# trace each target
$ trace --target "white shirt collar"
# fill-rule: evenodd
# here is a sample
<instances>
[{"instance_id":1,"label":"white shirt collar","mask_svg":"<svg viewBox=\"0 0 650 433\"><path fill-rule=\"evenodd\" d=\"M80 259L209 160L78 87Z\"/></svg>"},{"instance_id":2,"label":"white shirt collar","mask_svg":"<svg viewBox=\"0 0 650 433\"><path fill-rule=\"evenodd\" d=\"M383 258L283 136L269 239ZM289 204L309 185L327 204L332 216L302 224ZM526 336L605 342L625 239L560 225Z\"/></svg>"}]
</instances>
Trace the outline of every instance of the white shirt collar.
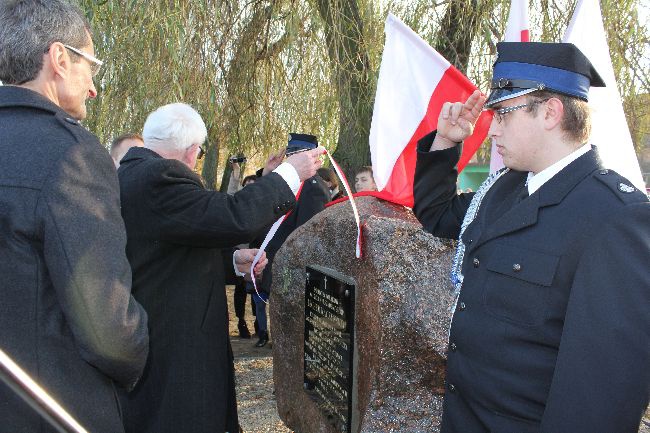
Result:
<instances>
[{"instance_id":1,"label":"white shirt collar","mask_svg":"<svg viewBox=\"0 0 650 433\"><path fill-rule=\"evenodd\" d=\"M591 148L591 144L585 144L573 152L535 175L531 172L528 173L527 184L529 195L531 195L563 169L576 159L588 152Z\"/></svg>"}]
</instances>

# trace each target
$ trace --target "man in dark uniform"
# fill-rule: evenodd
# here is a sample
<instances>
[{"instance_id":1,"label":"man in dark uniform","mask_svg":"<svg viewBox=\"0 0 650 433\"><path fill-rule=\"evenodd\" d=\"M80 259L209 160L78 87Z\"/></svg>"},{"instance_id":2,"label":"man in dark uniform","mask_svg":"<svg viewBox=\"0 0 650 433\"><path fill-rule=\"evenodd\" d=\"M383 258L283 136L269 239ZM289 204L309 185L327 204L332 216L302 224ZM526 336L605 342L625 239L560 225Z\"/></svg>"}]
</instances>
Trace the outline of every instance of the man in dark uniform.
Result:
<instances>
[{"instance_id":1,"label":"man in dark uniform","mask_svg":"<svg viewBox=\"0 0 650 433\"><path fill-rule=\"evenodd\" d=\"M459 143L469 136L486 100L477 90L465 103L447 103L442 107L437 130L419 142L414 191L416 214L426 230L438 236L460 239L451 278L458 295L450 332L442 433L635 433L648 402L650 379L650 206L647 197L622 176L601 166L596 149L587 144L590 127L587 100L589 87L605 85L589 61L573 44L499 43L490 96L485 104L494 114L489 134L508 168L488 178L476 193L456 195L456 165L460 155Z\"/></svg>"},{"instance_id":2,"label":"man in dark uniform","mask_svg":"<svg viewBox=\"0 0 650 433\"><path fill-rule=\"evenodd\" d=\"M318 175L314 175L304 181L301 189L298 194L296 206L290 213L280 226L277 232L266 249L269 262L272 262L272 258L292 232L325 208L330 199L329 190L324 180ZM318 141L316 136L305 134L290 133L285 155L290 155L318 147ZM270 278L267 287L270 291ZM270 272L265 272L265 275L270 275Z\"/></svg>"},{"instance_id":3,"label":"man in dark uniform","mask_svg":"<svg viewBox=\"0 0 650 433\"><path fill-rule=\"evenodd\" d=\"M256 322L259 328L258 333L259 338L256 347L263 347L268 343L269 339L266 313L266 303L270 296L272 284L272 266L275 255L292 232L325 208L326 204L330 201L330 194L326 183L318 174L305 180L298 194L296 206L281 224L265 250L269 261L258 289L258 293L254 293L253 297L256 307ZM285 153L288 157L293 154L317 148L318 144L317 137L309 134L290 133ZM250 245L259 247L268 231L269 227ZM252 289L252 283L248 283L248 291ZM265 172L274 165L266 166Z\"/></svg>"},{"instance_id":4,"label":"man in dark uniform","mask_svg":"<svg viewBox=\"0 0 650 433\"><path fill-rule=\"evenodd\" d=\"M129 390L136 384L144 366L148 349L147 318L143 309L131 296L131 271L125 254L126 236L120 212L118 183L113 163L106 149L78 121L86 117L85 100L97 96L93 78L101 63L94 55L89 25L76 5L60 0L0 1L0 79L6 84L0 88L0 341L0 347L41 385L89 431L112 433L123 431L114 383ZM49 432L47 424L6 386L0 383L0 430L4 432Z\"/></svg>"}]
</instances>

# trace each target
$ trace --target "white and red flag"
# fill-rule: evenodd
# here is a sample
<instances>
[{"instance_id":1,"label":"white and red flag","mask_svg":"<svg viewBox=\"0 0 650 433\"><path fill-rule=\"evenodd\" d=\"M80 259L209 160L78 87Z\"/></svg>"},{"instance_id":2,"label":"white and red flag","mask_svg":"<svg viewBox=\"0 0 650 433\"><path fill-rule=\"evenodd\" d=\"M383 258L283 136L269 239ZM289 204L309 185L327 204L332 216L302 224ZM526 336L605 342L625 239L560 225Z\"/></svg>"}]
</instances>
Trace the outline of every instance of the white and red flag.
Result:
<instances>
[{"instance_id":1,"label":"white and red flag","mask_svg":"<svg viewBox=\"0 0 650 433\"><path fill-rule=\"evenodd\" d=\"M530 42L529 33L528 0L511 0L510 9L504 37L504 42ZM490 161L490 174L504 167L503 159L497 151L497 147L492 145Z\"/></svg>"},{"instance_id":2,"label":"white and red flag","mask_svg":"<svg viewBox=\"0 0 650 433\"><path fill-rule=\"evenodd\" d=\"M439 113L444 102L465 101L476 88L467 78L412 30L393 15L389 14L385 26L386 39L380 69L369 141L374 179L379 191L359 195L371 195L409 207L413 207L413 183L416 159L416 146L419 139L436 128ZM491 113L485 111L478 120L474 133L464 142L462 154L457 169L461 171L484 140L491 120Z\"/></svg>"},{"instance_id":3,"label":"white and red flag","mask_svg":"<svg viewBox=\"0 0 650 433\"><path fill-rule=\"evenodd\" d=\"M597 146L600 157L605 167L612 169L624 176L645 193L645 186L625 116L612 65L602 19L601 9L598 0L579 0L570 23L565 33L563 41L572 43L578 47L592 63L596 70L606 83L606 87L591 88L589 92L589 104L592 110L592 128L589 142Z\"/></svg>"}]
</instances>

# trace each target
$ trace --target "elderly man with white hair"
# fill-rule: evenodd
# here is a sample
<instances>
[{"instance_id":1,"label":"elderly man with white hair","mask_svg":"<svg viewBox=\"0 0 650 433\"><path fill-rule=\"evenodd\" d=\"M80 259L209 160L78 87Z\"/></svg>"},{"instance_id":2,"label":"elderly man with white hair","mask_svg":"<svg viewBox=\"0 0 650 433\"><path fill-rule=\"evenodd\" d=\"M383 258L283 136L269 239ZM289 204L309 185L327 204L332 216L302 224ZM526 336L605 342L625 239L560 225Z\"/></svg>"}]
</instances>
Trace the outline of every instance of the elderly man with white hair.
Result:
<instances>
[{"instance_id":1,"label":"elderly man with white hair","mask_svg":"<svg viewBox=\"0 0 650 433\"><path fill-rule=\"evenodd\" d=\"M161 107L149 115L143 129L144 148L131 148L123 159L118 172L121 190L122 212L127 231L127 255L133 270L133 294L149 314L150 354L142 380L132 393L122 396L126 432L240 432L237 414L232 354L228 334L227 306L224 286L227 276L234 276L233 263L241 273L249 269L256 250L239 250L234 255L229 253L235 245L249 242L265 228L295 205L295 195L301 181L314 175L321 164L319 157L322 151L317 149L292 155L273 172L233 195L206 190L199 176L192 171L203 152L201 147L208 133L199 114L188 105L177 103Z\"/></svg>"}]
</instances>

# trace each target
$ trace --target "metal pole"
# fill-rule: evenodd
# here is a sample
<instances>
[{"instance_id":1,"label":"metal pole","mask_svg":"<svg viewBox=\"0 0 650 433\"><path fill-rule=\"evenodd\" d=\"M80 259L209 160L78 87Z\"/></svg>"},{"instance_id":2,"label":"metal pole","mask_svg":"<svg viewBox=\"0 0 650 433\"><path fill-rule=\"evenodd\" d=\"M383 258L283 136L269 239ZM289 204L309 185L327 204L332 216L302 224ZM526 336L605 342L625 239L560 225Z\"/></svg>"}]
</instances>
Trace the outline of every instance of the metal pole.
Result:
<instances>
[{"instance_id":1,"label":"metal pole","mask_svg":"<svg viewBox=\"0 0 650 433\"><path fill-rule=\"evenodd\" d=\"M35 382L30 378L28 374L15 363L0 349L0 379L19 396L53 427L60 433L89 433L79 423Z\"/></svg>"}]
</instances>

